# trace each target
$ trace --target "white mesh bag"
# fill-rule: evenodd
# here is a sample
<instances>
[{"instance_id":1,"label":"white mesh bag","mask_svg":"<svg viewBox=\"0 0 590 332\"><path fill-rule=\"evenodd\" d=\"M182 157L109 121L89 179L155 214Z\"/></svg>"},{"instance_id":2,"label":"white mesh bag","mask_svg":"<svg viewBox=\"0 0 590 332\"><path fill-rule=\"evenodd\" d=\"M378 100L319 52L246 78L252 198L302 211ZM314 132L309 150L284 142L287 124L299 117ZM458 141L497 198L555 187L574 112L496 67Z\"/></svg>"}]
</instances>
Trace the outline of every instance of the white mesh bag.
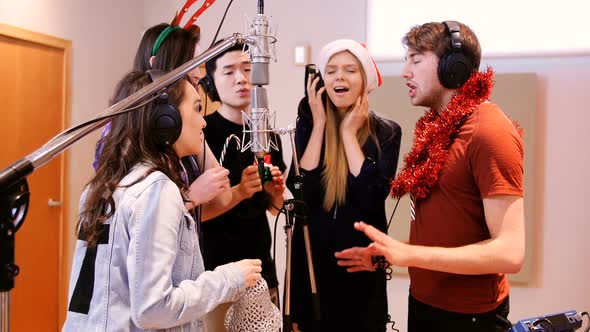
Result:
<instances>
[{"instance_id":1,"label":"white mesh bag","mask_svg":"<svg viewBox=\"0 0 590 332\"><path fill-rule=\"evenodd\" d=\"M263 278L260 278L255 286L246 289L243 295L235 302L230 307L225 315L224 324L228 332L277 332L282 326L282 316L279 310L271 301L267 283Z\"/></svg>"}]
</instances>

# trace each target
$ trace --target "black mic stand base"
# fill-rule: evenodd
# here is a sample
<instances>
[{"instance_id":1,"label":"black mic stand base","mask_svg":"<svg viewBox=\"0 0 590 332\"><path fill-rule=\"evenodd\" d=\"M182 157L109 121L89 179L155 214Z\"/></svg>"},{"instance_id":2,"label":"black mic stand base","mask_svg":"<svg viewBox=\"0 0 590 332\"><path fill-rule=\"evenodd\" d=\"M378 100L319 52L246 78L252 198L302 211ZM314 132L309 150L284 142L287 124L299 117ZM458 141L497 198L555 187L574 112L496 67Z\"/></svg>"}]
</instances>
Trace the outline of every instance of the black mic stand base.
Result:
<instances>
[{"instance_id":1,"label":"black mic stand base","mask_svg":"<svg viewBox=\"0 0 590 332\"><path fill-rule=\"evenodd\" d=\"M11 297L10 292L14 288L15 278L19 273L19 268L15 263L15 234L23 223L29 207L29 192L26 178L23 174L22 177L11 185L6 188L0 188L0 332L9 332L11 327L10 314L11 316Z\"/></svg>"},{"instance_id":2,"label":"black mic stand base","mask_svg":"<svg viewBox=\"0 0 590 332\"><path fill-rule=\"evenodd\" d=\"M291 264L292 248L293 222L296 217L297 222L302 222L306 255L308 266L310 282L313 317L315 321L319 322L321 317L320 312L320 299L317 288L314 268L313 264L311 243L309 233L308 207L303 200L303 190L304 186L303 175L300 174L298 156L296 147L294 134L295 128L290 127L287 131L290 135L290 141L293 154L294 180L293 184L295 191L293 194L299 199L291 199L287 200L282 204L286 214L286 223L285 227L287 247L286 260L285 283L283 313L283 332L292 332L291 307Z\"/></svg>"},{"instance_id":3,"label":"black mic stand base","mask_svg":"<svg viewBox=\"0 0 590 332\"><path fill-rule=\"evenodd\" d=\"M300 200L289 199L285 201L283 206L286 211L287 221L285 226L287 251L286 256L286 263L285 282L283 307L284 311L283 316L283 324L284 328L283 332L292 332L291 307L291 288L292 242L294 219L298 222L302 222L302 226L310 281L313 318L315 321L319 321L321 317L320 312L320 298L318 293L313 263L312 254L311 241L309 235L308 223L305 203ZM299 186L301 184L296 180Z\"/></svg>"},{"instance_id":4,"label":"black mic stand base","mask_svg":"<svg viewBox=\"0 0 590 332\"><path fill-rule=\"evenodd\" d=\"M291 264L292 242L293 228L292 219L288 213L287 216L287 222L284 228L286 235L286 259L285 278L283 304L283 332L292 332L292 324L290 312L291 311L290 307L291 301L290 297L291 281ZM283 205L286 209L287 205L285 203ZM288 211L287 209L284 211Z\"/></svg>"}]
</instances>

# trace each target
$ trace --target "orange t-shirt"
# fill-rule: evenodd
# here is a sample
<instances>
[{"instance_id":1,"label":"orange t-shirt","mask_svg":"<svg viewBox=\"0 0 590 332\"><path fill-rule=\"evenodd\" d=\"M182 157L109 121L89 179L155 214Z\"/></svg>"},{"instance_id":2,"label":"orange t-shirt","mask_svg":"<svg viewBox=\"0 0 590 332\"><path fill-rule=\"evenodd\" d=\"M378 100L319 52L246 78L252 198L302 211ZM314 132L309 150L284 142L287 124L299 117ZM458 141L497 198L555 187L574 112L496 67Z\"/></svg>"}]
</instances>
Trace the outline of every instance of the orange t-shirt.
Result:
<instances>
[{"instance_id":1,"label":"orange t-shirt","mask_svg":"<svg viewBox=\"0 0 590 332\"><path fill-rule=\"evenodd\" d=\"M486 224L482 198L497 195L508 195L523 196L523 161L524 155L522 139L508 117L494 104L486 102L478 107L462 126L449 151L448 158L441 172L438 183L432 188L430 196L424 200L419 200L416 205L416 219L412 223L410 233L410 243L417 245L447 247L457 247L479 242L491 238ZM411 279L410 292L416 299L428 305L450 311L464 313L481 313L493 310L505 299L509 292L509 284L504 274L462 275L409 267Z\"/></svg>"}]
</instances>

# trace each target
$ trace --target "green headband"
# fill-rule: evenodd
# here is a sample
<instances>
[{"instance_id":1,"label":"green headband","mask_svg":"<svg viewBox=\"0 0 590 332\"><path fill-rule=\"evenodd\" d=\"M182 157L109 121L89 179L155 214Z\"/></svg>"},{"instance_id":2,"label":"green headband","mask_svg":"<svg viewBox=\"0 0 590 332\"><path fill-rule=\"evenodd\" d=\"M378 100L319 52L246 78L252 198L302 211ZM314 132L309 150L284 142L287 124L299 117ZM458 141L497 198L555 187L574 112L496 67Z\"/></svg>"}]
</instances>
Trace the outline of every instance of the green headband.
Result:
<instances>
[{"instance_id":1,"label":"green headband","mask_svg":"<svg viewBox=\"0 0 590 332\"><path fill-rule=\"evenodd\" d=\"M164 41L174 30L181 29L181 27L177 26L171 26L173 25L166 27L160 34L156 40L153 46L152 51L152 56L155 56L158 50Z\"/></svg>"}]
</instances>

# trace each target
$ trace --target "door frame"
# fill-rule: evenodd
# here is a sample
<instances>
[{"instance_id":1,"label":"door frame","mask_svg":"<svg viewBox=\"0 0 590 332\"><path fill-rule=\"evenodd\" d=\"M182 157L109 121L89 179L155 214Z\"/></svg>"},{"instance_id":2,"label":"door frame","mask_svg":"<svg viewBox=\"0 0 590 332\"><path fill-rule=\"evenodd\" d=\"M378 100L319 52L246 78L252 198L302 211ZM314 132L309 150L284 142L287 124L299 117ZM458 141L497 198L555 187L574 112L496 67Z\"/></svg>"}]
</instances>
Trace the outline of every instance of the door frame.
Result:
<instances>
[{"instance_id":1,"label":"door frame","mask_svg":"<svg viewBox=\"0 0 590 332\"><path fill-rule=\"evenodd\" d=\"M58 302L59 307L58 312L58 326L62 326L66 316L66 310L68 298L68 287L70 267L69 261L71 256L70 249L71 236L69 231L71 222L69 213L70 203L68 199L69 195L69 172L70 162L69 152L65 152L61 161L60 201L63 202L59 220L59 251ZM72 42L68 40L41 33L36 32L5 24L0 22L0 36L33 43L62 50L64 54L64 60L63 75L64 79L62 88L63 96L61 131L69 127L71 122L71 73L72 51Z\"/></svg>"}]
</instances>

